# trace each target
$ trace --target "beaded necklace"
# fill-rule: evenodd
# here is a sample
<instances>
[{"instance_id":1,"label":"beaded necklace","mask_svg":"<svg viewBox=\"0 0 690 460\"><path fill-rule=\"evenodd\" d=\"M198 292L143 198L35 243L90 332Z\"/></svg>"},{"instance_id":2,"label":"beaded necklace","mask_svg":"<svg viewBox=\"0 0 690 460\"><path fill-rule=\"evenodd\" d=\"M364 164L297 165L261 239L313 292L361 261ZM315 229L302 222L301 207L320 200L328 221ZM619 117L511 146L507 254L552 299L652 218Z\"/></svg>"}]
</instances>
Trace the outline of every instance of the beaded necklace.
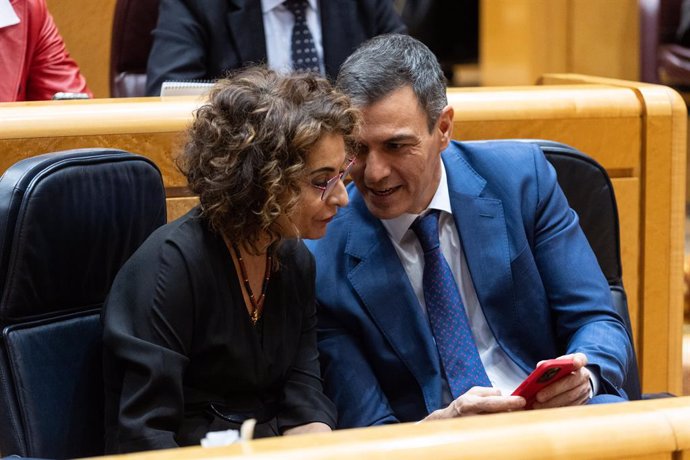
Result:
<instances>
[{"instance_id":1,"label":"beaded necklace","mask_svg":"<svg viewBox=\"0 0 690 460\"><path fill-rule=\"evenodd\" d=\"M239 264L244 286L252 307L252 310L249 315L253 325L255 326L261 317L262 312L261 308L266 295L267 287L271 275L272 259L272 254L269 248L266 254L266 261L265 274L263 282L261 294L258 300L255 298L249 282L245 265L239 249L234 242L232 246Z\"/></svg>"}]
</instances>

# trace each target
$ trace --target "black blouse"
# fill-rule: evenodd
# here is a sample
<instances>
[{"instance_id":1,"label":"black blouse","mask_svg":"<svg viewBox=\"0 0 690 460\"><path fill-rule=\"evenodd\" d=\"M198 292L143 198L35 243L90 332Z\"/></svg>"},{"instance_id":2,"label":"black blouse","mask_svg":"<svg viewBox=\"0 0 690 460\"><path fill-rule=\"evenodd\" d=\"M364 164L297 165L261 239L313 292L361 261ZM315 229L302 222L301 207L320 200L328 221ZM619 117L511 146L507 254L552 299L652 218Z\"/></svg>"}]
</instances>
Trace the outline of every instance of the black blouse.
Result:
<instances>
[{"instance_id":1,"label":"black blouse","mask_svg":"<svg viewBox=\"0 0 690 460\"><path fill-rule=\"evenodd\" d=\"M259 423L255 431L256 437L278 435L288 428L312 422L322 422L335 427L335 407L323 394L316 343L316 317L314 291L314 260L302 242L284 241L277 252L281 267L272 273L265 299L262 319L253 327L246 308L231 256L222 238L211 231L196 209L181 218L156 230L121 269L114 282L103 310L106 447L108 453L124 452L198 444L206 432L237 428L245 418L255 417Z\"/></svg>"}]
</instances>

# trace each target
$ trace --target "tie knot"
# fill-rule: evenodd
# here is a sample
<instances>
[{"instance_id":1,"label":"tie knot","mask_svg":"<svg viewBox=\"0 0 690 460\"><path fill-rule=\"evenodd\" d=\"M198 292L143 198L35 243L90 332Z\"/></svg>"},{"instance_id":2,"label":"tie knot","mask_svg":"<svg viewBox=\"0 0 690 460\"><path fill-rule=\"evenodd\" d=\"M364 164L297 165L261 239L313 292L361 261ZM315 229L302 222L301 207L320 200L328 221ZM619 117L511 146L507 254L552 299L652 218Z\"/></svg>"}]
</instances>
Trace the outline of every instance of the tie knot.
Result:
<instances>
[{"instance_id":1,"label":"tie knot","mask_svg":"<svg viewBox=\"0 0 690 460\"><path fill-rule=\"evenodd\" d=\"M439 217L439 210L432 210L425 215L416 219L411 227L413 231L416 235L425 254L438 248L440 244L439 239L438 221Z\"/></svg>"},{"instance_id":2,"label":"tie knot","mask_svg":"<svg viewBox=\"0 0 690 460\"><path fill-rule=\"evenodd\" d=\"M289 11L295 16L298 21L304 21L306 9L308 4L308 0L287 0L283 3Z\"/></svg>"}]
</instances>

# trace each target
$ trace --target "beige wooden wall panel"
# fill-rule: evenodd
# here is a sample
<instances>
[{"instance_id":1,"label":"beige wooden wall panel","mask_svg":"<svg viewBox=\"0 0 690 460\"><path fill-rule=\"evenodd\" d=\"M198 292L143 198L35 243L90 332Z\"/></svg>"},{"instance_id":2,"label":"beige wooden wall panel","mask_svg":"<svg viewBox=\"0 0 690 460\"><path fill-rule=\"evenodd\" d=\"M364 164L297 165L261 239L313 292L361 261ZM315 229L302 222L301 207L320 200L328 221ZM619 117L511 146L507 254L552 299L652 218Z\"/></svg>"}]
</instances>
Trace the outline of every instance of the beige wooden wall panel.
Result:
<instances>
[{"instance_id":1,"label":"beige wooden wall panel","mask_svg":"<svg viewBox=\"0 0 690 460\"><path fill-rule=\"evenodd\" d=\"M630 80L639 80L639 25L638 0L569 0L567 26L570 33L568 44L568 61L567 72ZM551 73L558 70L546 70Z\"/></svg>"},{"instance_id":2,"label":"beige wooden wall panel","mask_svg":"<svg viewBox=\"0 0 690 460\"><path fill-rule=\"evenodd\" d=\"M688 445L690 433L690 398L670 398L665 400L640 401L628 403L487 415L420 424L411 423L360 429L342 430L326 434L279 437L259 440L210 449L197 447L100 458L104 460L128 459L133 460L178 460L226 458L307 460L314 459L359 459L363 460L432 458L438 460L462 458L467 459L507 458L514 459L676 459Z\"/></svg>"},{"instance_id":3,"label":"beige wooden wall panel","mask_svg":"<svg viewBox=\"0 0 690 460\"><path fill-rule=\"evenodd\" d=\"M564 72L579 73L623 79L637 80L639 75L639 18L637 0L480 0L480 61L481 83L486 86L534 84L539 76L548 72Z\"/></svg>"},{"instance_id":4,"label":"beige wooden wall panel","mask_svg":"<svg viewBox=\"0 0 690 460\"><path fill-rule=\"evenodd\" d=\"M109 79L111 32L114 12L115 0L46 0L49 9L65 42L70 55L75 59L95 96L101 98L109 97Z\"/></svg>"},{"instance_id":5,"label":"beige wooden wall panel","mask_svg":"<svg viewBox=\"0 0 690 460\"><path fill-rule=\"evenodd\" d=\"M533 84L542 73L550 70L554 72L566 72L568 68L567 57L567 29L564 25L564 20L567 16L568 0L480 0L480 26L479 55L481 79L482 86L491 86Z\"/></svg>"}]
</instances>

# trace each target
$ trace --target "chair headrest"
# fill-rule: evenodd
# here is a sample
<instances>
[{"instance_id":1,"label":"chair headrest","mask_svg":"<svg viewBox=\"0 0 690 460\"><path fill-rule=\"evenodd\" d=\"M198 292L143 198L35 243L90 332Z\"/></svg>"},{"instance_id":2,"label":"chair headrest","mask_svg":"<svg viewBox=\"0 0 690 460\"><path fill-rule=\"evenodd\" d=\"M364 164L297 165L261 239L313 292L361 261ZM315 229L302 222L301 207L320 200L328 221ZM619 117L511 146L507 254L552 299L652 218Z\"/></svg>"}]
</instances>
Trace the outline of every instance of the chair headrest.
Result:
<instances>
[{"instance_id":1,"label":"chair headrest","mask_svg":"<svg viewBox=\"0 0 690 460\"><path fill-rule=\"evenodd\" d=\"M10 167L0 179L0 321L5 323L47 316L59 312L76 311L101 305L119 268L148 235L166 220L165 194L159 170L149 159L123 151L111 149L80 149L38 156L23 160Z\"/></svg>"}]
</instances>

